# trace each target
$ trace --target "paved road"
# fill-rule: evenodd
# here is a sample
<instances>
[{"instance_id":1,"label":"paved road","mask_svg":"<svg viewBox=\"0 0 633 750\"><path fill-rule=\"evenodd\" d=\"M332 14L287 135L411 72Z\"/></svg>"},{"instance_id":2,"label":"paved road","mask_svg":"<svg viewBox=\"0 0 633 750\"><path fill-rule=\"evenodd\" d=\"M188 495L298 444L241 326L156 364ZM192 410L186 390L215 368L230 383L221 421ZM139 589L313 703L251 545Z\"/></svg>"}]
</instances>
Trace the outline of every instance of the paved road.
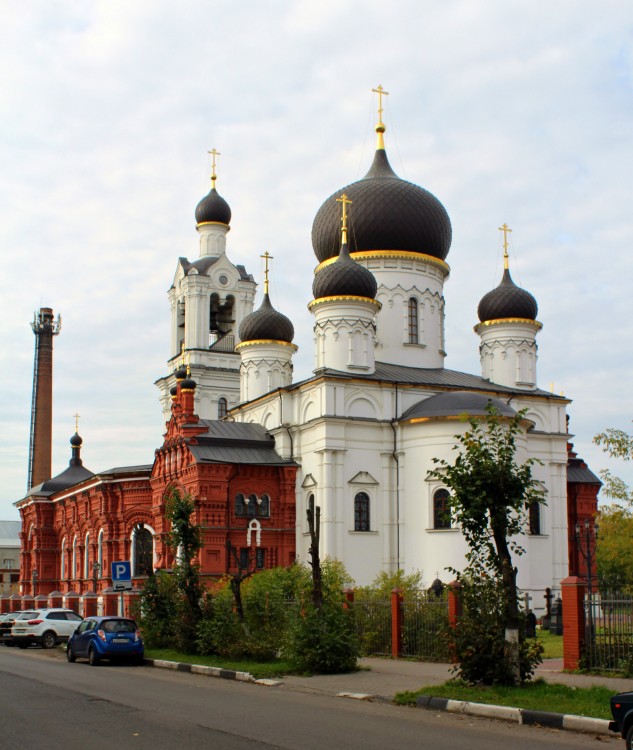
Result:
<instances>
[{"instance_id":1,"label":"paved road","mask_svg":"<svg viewBox=\"0 0 633 750\"><path fill-rule=\"evenodd\" d=\"M104 665L94 668L84 663L67 664L59 655L37 649L22 651L0 648L0 692L3 701L0 716L0 747L4 750L73 750L85 747L94 750L152 750L218 748L222 750L262 750L269 747L291 750L382 750L415 748L450 749L466 747L476 750L543 750L547 748L604 748L605 740L573 734L374 703L311 694L286 686L280 689L149 668ZM622 741L605 741L614 750Z\"/></svg>"}]
</instances>

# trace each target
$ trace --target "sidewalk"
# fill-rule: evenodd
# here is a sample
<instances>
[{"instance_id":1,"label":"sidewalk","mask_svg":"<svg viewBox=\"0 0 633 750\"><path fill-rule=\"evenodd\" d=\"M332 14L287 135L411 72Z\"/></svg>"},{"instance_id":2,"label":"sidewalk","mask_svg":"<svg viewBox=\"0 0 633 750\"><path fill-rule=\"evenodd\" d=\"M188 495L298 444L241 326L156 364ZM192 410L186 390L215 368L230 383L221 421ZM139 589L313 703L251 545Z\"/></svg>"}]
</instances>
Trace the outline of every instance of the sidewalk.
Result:
<instances>
[{"instance_id":1,"label":"sidewalk","mask_svg":"<svg viewBox=\"0 0 633 750\"><path fill-rule=\"evenodd\" d=\"M409 690L416 690L426 685L440 684L451 678L453 665L449 664L375 658L365 658L360 660L361 668L358 672L340 675L320 675L308 677L294 676L285 676L282 681L283 685L296 690L331 695L342 693L362 694L389 699L393 698L396 693ZM536 671L535 677L544 679L549 682L579 687L587 687L598 685L606 687L614 693L633 690L633 679L615 678L564 673L562 659L553 659L544 661Z\"/></svg>"}]
</instances>

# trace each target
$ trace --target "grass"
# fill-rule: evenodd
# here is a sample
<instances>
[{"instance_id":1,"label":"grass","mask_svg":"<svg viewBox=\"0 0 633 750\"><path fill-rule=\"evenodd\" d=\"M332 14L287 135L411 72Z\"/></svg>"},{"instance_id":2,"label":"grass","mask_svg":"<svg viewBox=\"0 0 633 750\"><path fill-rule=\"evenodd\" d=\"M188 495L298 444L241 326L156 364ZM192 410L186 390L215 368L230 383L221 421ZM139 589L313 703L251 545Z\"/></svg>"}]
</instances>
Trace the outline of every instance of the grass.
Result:
<instances>
[{"instance_id":1,"label":"grass","mask_svg":"<svg viewBox=\"0 0 633 750\"><path fill-rule=\"evenodd\" d=\"M280 677L295 672L289 663L279 660L272 662L263 662L251 659L231 659L214 655L191 655L168 649L145 649L145 658L157 659L230 669L230 670L247 672L253 675L256 679Z\"/></svg>"},{"instance_id":2,"label":"grass","mask_svg":"<svg viewBox=\"0 0 633 750\"><path fill-rule=\"evenodd\" d=\"M554 635L553 636L549 630L540 630L538 633L538 639L544 646L543 659L562 658L563 656L563 636Z\"/></svg>"},{"instance_id":3,"label":"grass","mask_svg":"<svg viewBox=\"0 0 633 750\"><path fill-rule=\"evenodd\" d=\"M576 715L604 719L611 719L609 698L614 694L608 688L595 686L588 688L578 688L549 683L539 679L520 687L482 686L471 687L457 681L452 680L442 684L423 687L418 690L399 693L395 696L395 702L399 705L415 705L418 694L457 700Z\"/></svg>"}]
</instances>

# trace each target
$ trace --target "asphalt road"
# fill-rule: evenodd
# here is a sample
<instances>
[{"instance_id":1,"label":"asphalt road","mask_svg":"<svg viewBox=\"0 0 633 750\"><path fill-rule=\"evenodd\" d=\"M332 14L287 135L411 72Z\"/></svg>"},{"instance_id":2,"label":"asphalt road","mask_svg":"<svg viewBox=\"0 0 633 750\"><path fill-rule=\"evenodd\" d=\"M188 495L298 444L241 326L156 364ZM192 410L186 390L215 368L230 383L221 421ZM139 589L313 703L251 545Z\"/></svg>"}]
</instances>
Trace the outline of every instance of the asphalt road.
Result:
<instances>
[{"instance_id":1,"label":"asphalt road","mask_svg":"<svg viewBox=\"0 0 633 750\"><path fill-rule=\"evenodd\" d=\"M5 750L74 750L80 748L95 750L157 750L213 748L223 750L261 750L265 748L283 748L289 750L383 750L417 748L440 750L467 747L471 750L539 750L546 748L619 748L622 741L425 711L320 695L312 695L285 687L266 687L145 667L113 666L104 664L94 668L83 662L68 664L59 654L37 649L21 651L0 646L0 749Z\"/></svg>"}]
</instances>

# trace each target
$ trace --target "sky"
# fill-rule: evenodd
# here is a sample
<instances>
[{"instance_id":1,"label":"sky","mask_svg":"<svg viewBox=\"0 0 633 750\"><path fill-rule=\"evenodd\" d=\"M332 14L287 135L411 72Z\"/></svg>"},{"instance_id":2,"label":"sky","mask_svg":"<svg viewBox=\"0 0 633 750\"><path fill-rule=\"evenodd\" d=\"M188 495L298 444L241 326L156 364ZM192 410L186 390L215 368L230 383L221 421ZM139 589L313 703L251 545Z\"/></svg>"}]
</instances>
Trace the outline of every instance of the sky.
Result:
<instances>
[{"instance_id":1,"label":"sky","mask_svg":"<svg viewBox=\"0 0 633 750\"><path fill-rule=\"evenodd\" d=\"M193 210L210 188L210 148L219 150L217 189L233 209L226 254L262 282L262 252L272 253L270 300L294 321L299 351L294 359L296 380L309 376L313 367L312 320L307 308L316 261L310 241L311 223L321 203L335 190L365 175L373 155L377 101L370 89L384 85L387 153L397 174L430 190L446 207L454 228L446 296L446 368L481 374L476 335L478 300L500 282L503 266L501 224L510 225L510 262L514 282L533 293L540 307L538 386L570 397L570 427L576 450L596 472L606 466L633 482L633 465L610 461L591 441L606 426L631 430L633 226L633 6L629 0L318 0L178 0L32 0L0 0L0 320L2 387L0 394L0 519L19 519L13 503L26 493L34 340L30 325L35 310L47 305L62 316L62 329L54 344L53 475L67 467L78 412L84 465L96 473L116 466L151 463L165 429L154 380L167 373L170 322L167 295L180 256L199 257Z\"/></svg>"}]
</instances>

